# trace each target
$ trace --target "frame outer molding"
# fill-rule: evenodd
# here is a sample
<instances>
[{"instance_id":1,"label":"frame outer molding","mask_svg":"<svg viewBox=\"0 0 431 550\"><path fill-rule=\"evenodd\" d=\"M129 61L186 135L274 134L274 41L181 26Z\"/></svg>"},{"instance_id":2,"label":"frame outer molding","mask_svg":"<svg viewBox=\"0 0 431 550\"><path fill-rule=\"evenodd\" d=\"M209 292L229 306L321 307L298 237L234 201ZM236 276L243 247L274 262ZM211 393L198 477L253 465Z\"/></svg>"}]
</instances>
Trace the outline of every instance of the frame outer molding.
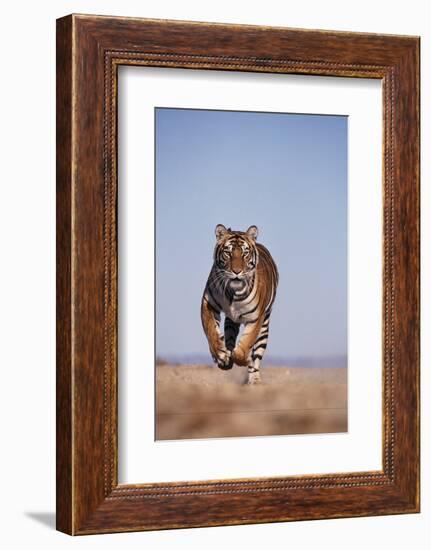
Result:
<instances>
[{"instance_id":1,"label":"frame outer molding","mask_svg":"<svg viewBox=\"0 0 431 550\"><path fill-rule=\"evenodd\" d=\"M419 38L411 37L186 22L73 15L57 20L57 529L66 533L77 534L340 517L419 512ZM117 358L116 321L117 317L116 192L116 77L119 64L361 77L383 79L384 101L384 240L383 368L384 385L383 471L342 474L137 485L117 485Z\"/></svg>"},{"instance_id":2,"label":"frame outer molding","mask_svg":"<svg viewBox=\"0 0 431 550\"><path fill-rule=\"evenodd\" d=\"M72 209L71 198L72 176L71 171L72 159L72 26L68 19L57 20L57 59L56 106L57 110L56 129L56 146L57 150L56 169L57 190L56 195L56 267L57 274L56 283L56 370L56 472L57 530L73 534L73 505L74 497L72 488L73 484L72 433L72 333L72 285L71 281L72 241Z\"/></svg>"}]
</instances>

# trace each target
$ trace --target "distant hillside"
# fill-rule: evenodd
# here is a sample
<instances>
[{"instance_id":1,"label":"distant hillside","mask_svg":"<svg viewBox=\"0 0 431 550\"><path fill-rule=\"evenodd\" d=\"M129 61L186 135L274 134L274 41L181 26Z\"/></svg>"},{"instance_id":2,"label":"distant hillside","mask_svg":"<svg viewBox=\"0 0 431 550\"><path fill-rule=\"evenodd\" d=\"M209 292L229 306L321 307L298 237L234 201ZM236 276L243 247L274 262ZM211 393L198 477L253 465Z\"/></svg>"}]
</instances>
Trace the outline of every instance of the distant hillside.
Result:
<instances>
[{"instance_id":1,"label":"distant hillside","mask_svg":"<svg viewBox=\"0 0 431 550\"><path fill-rule=\"evenodd\" d=\"M263 359L264 364L274 366L309 367L321 368L330 367L347 367L347 356L343 355L339 355L320 357L279 357L267 355ZM207 354L184 354L182 355L164 355L156 358L156 363L159 365L169 364L180 365L199 365L212 363L211 357Z\"/></svg>"}]
</instances>

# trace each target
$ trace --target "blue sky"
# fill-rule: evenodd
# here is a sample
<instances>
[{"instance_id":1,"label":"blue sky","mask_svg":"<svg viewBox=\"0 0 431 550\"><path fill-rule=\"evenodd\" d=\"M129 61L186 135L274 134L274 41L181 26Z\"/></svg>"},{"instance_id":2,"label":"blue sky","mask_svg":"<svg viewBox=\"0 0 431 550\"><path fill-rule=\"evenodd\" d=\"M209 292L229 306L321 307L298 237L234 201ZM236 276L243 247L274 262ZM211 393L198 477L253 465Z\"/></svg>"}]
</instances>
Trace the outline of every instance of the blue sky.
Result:
<instances>
[{"instance_id":1,"label":"blue sky","mask_svg":"<svg viewBox=\"0 0 431 550\"><path fill-rule=\"evenodd\" d=\"M316 359L347 354L347 116L309 115L157 108L156 113L156 354L161 357L209 353L200 319L200 301L211 266L215 241L214 230L218 222L239 231L256 224L259 229L259 240L269 249L278 266L280 277L278 293L273 310L267 354L276 357L311 357Z\"/></svg>"}]
</instances>

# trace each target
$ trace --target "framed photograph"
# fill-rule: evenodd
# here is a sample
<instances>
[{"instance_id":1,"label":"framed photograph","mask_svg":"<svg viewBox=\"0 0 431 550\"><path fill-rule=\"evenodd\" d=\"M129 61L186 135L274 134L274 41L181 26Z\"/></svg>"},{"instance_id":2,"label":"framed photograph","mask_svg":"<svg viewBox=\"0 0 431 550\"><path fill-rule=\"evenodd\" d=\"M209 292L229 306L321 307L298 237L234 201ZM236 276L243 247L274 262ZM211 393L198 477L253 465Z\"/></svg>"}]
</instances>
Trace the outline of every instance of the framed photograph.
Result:
<instances>
[{"instance_id":1,"label":"framed photograph","mask_svg":"<svg viewBox=\"0 0 431 550\"><path fill-rule=\"evenodd\" d=\"M57 20L57 528L69 535L419 512L419 37L78 15Z\"/></svg>"}]
</instances>

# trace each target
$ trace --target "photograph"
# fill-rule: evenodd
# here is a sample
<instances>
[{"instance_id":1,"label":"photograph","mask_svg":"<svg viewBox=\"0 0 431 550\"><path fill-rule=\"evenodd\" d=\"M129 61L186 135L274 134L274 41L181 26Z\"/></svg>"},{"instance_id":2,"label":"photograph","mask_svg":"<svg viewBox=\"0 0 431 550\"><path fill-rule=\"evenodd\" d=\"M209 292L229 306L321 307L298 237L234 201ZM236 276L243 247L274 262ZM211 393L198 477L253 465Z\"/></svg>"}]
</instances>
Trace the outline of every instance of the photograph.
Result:
<instances>
[{"instance_id":1,"label":"photograph","mask_svg":"<svg viewBox=\"0 0 431 550\"><path fill-rule=\"evenodd\" d=\"M155 107L155 389L156 393L155 440L164 440L335 433L348 431L347 396L348 336L348 116L314 114Z\"/></svg>"}]
</instances>

